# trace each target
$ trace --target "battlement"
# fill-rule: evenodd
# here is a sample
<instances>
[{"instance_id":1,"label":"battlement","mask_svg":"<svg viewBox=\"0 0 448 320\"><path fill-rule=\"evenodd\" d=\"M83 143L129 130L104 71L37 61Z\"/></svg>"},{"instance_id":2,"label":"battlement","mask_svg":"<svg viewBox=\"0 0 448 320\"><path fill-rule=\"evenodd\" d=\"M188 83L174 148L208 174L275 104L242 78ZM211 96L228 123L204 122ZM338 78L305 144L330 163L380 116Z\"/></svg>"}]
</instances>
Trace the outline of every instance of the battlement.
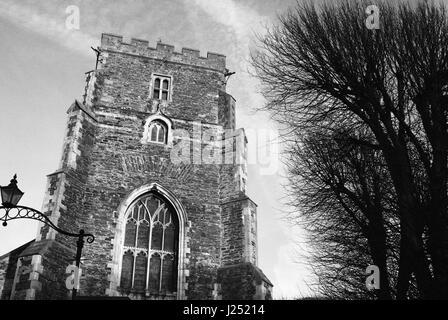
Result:
<instances>
[{"instance_id":1,"label":"battlement","mask_svg":"<svg viewBox=\"0 0 448 320\"><path fill-rule=\"evenodd\" d=\"M182 48L180 52L176 52L174 46L158 42L155 48L149 46L149 41L131 38L130 43L124 42L122 36L104 33L103 32L101 42L101 49L131 54L173 62L196 66L204 67L223 72L225 72L226 64L226 57L220 54L208 52L206 57L201 57L199 50L187 48Z\"/></svg>"}]
</instances>

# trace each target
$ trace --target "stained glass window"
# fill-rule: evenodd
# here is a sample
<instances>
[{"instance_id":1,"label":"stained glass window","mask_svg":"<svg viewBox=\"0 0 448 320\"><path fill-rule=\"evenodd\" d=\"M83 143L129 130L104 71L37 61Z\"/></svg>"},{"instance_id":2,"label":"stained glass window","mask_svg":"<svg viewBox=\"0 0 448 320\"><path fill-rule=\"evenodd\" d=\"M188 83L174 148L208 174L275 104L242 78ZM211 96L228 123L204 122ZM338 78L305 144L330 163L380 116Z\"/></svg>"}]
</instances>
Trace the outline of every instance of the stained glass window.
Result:
<instances>
[{"instance_id":1,"label":"stained glass window","mask_svg":"<svg viewBox=\"0 0 448 320\"><path fill-rule=\"evenodd\" d=\"M176 293L177 287L177 270L179 225L176 213L170 204L158 195L151 193L143 196L136 200L127 210L120 286L123 291L137 293L145 293L152 296L158 296Z\"/></svg>"}]
</instances>

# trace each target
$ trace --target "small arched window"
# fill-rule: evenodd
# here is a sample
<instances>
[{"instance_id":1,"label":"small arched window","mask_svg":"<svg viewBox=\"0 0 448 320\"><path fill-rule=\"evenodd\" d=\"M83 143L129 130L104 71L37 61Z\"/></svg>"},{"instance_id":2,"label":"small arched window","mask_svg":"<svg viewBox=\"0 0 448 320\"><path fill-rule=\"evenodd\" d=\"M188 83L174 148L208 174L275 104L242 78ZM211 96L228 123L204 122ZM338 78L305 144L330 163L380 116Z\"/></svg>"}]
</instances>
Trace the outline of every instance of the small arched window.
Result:
<instances>
[{"instance_id":1,"label":"small arched window","mask_svg":"<svg viewBox=\"0 0 448 320\"><path fill-rule=\"evenodd\" d=\"M162 143L166 144L167 142L167 125L161 121L160 120L156 120L150 123L149 130L150 141L153 142Z\"/></svg>"}]
</instances>

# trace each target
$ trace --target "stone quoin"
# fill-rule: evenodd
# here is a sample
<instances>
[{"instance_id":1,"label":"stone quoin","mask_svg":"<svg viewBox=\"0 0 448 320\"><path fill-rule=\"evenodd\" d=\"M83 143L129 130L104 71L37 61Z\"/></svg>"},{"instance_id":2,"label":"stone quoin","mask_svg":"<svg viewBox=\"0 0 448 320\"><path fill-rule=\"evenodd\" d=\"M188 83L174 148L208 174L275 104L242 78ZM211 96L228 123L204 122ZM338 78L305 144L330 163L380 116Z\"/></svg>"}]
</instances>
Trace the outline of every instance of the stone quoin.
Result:
<instances>
[{"instance_id":1,"label":"stone quoin","mask_svg":"<svg viewBox=\"0 0 448 320\"><path fill-rule=\"evenodd\" d=\"M246 194L247 168L245 130L235 128L235 100L226 92L227 70L225 56L213 53L201 57L198 50L184 48L177 53L172 46L160 42L152 49L146 41L135 39L126 44L121 36L103 33L97 69L88 73L83 101L75 101L67 111L68 119L59 168L49 176L42 210L59 228L76 232L81 228L95 235L95 242L84 245L78 296L101 297L109 296L142 299L271 299L272 284L258 267L257 220L257 206ZM40 224L36 239L0 257L0 299L69 299L71 292L66 286L66 269L74 260L76 241ZM172 161L173 151L181 143L187 148L188 161ZM195 161L195 156L204 157L203 149L222 162ZM230 151L223 146L233 145Z\"/></svg>"}]
</instances>

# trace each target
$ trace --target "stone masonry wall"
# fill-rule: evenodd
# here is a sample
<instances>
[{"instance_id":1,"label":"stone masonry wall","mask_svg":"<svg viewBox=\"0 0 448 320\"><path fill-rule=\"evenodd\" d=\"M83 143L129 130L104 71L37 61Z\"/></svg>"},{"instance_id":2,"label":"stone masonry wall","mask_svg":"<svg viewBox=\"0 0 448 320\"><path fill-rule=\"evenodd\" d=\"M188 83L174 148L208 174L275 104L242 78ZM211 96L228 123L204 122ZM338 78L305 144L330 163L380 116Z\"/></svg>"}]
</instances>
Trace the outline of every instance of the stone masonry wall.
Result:
<instances>
[{"instance_id":1,"label":"stone masonry wall","mask_svg":"<svg viewBox=\"0 0 448 320\"><path fill-rule=\"evenodd\" d=\"M134 53L131 45L117 45L118 37L103 35L102 43L103 61L96 75L96 85L92 100L92 108L98 122L94 145L90 155L89 177L85 186L84 210L89 213L87 218L97 239L92 245L86 246L85 278L81 284L83 295L103 295L111 275L106 263L111 260L116 223L116 209L129 192L143 185L157 183L168 188L179 200L187 211L190 225L188 265L189 275L186 296L191 299L211 299L220 259L221 227L219 197L219 165L174 164L170 161L172 147L151 143L142 143L145 120L155 113L151 96L151 80L154 73L172 77L172 99L161 106L162 113L173 121L173 130L182 129L189 133L190 153L193 161L193 151L200 151L205 145L206 136L193 136L194 126L200 121L206 130L218 136L222 128L218 122L219 92L223 87L223 56L210 54L207 59L197 57L194 51L183 51L183 56L173 53L170 48L159 44L155 50L144 50L139 45ZM173 136L174 144L182 137Z\"/></svg>"},{"instance_id":2,"label":"stone masonry wall","mask_svg":"<svg viewBox=\"0 0 448 320\"><path fill-rule=\"evenodd\" d=\"M238 283L246 279L245 262L256 266L256 230L253 226L256 213L254 205L245 195L245 164L220 164L227 151L209 146L224 139L231 140L233 151L237 143L245 143L244 131L237 131L224 134L225 129L235 130L235 100L225 92L225 56L208 52L207 57L199 57L199 51L185 48L178 52L171 46L160 43L154 48L150 48L147 41L132 39L130 43L124 43L122 37L103 33L99 68L89 73L83 104L76 101L68 110L68 121L60 167L55 173L49 175L43 210L60 228L76 233L82 228L95 236L95 241L84 246L82 264L83 273L79 295L98 296L118 294L112 282L119 278L115 264L117 236L120 232L119 209L133 191L151 184L157 184L170 192L186 212L184 243L180 244L185 250L181 279L185 284L177 297L192 299L216 299L217 282L223 288L228 288L227 278ZM23 298L49 299L66 299L70 295L65 287L65 269L74 259L76 239L60 235L46 227L41 227L35 243L21 254L32 266L31 283L21 282ZM157 116L169 119L168 144L151 143L145 137L149 118ZM153 75L163 75L171 78L170 97L167 101L159 101L152 98ZM243 289L238 295L248 297L257 291L258 283ZM222 266L245 270L238 276L238 272L223 271ZM174 161L173 154L179 155L179 145L185 146L180 150L183 161ZM223 297L231 295L222 289L220 293Z\"/></svg>"}]
</instances>

